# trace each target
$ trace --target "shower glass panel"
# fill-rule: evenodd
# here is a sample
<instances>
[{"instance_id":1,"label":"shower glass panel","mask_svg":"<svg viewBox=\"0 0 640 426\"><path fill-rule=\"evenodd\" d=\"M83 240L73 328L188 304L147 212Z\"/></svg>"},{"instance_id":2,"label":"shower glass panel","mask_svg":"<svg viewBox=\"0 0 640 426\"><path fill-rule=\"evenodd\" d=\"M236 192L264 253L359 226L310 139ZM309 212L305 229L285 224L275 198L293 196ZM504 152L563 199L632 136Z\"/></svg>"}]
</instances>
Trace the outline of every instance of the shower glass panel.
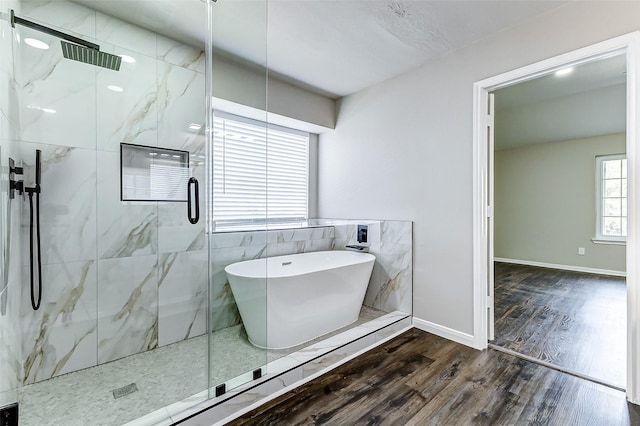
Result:
<instances>
[{"instance_id":1,"label":"shower glass panel","mask_svg":"<svg viewBox=\"0 0 640 426\"><path fill-rule=\"evenodd\" d=\"M0 308L0 406L19 401L21 425L62 424L107 424L120 425L156 411L156 420L168 413L163 407L197 395L207 398L207 296L209 277L209 249L206 228L208 221L206 114L205 42L208 3L197 1L154 2L130 0L78 1L0 0L2 19L0 23L0 133L2 273ZM200 218L195 222L187 216L187 184L174 201L121 201L121 144L144 146L149 156L180 152L188 175L177 178L200 185L190 185L191 201L200 200ZM42 301L38 311L30 303L30 199L23 193L10 200L7 194L10 156L24 171L18 178L28 187L36 183L36 152L41 151L41 187L40 200ZM65 53L61 40L69 35L100 46L82 60L76 47ZM173 16L172 7L187 16L191 33L165 33ZM42 31L16 21L14 29L9 22L11 9L20 18L56 31ZM113 63L97 63L115 56L121 61L118 71ZM166 185L167 176L156 170Z\"/></svg>"},{"instance_id":2,"label":"shower glass panel","mask_svg":"<svg viewBox=\"0 0 640 426\"><path fill-rule=\"evenodd\" d=\"M9 179L15 180L21 177L17 170L12 170L11 159L14 166L22 164L17 140L18 122L18 113L15 101L17 96L14 67L14 58L15 52L11 26L4 14L15 2L0 0L0 10L3 14L0 20L0 401L1 419L5 419L5 415L18 401L18 395L21 357L20 320L21 287L20 278L20 200L10 198L9 189Z\"/></svg>"},{"instance_id":3,"label":"shower glass panel","mask_svg":"<svg viewBox=\"0 0 640 426\"><path fill-rule=\"evenodd\" d=\"M220 395L266 373L267 352L258 338L250 339L247 329L255 336L266 337L266 248L267 244L266 221L266 168L267 130L264 124L267 120L267 4L266 0L246 1L220 0L212 4L212 40L214 51L212 73L213 111L210 182L211 218L209 235L211 243L210 322L211 329L210 350L210 397ZM227 271L234 264L236 279ZM236 264L244 261L254 262L241 266Z\"/></svg>"}]
</instances>

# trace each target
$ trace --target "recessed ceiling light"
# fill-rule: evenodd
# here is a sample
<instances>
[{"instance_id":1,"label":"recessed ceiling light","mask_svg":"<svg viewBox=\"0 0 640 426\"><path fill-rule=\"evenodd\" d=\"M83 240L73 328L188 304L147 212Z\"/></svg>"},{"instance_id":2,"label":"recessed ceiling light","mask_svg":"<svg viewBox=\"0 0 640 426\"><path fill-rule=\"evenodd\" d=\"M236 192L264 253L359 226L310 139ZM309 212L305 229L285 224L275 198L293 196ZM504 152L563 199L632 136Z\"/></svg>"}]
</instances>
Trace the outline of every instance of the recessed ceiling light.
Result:
<instances>
[{"instance_id":1,"label":"recessed ceiling light","mask_svg":"<svg viewBox=\"0 0 640 426\"><path fill-rule=\"evenodd\" d=\"M555 74L557 76L565 76L572 73L574 69L573 67L568 67L570 68L566 68L556 71Z\"/></svg>"},{"instance_id":2,"label":"recessed ceiling light","mask_svg":"<svg viewBox=\"0 0 640 426\"><path fill-rule=\"evenodd\" d=\"M35 48L44 50L49 49L49 45L46 43L40 40L33 38L26 38L25 37L24 42L30 46Z\"/></svg>"},{"instance_id":3,"label":"recessed ceiling light","mask_svg":"<svg viewBox=\"0 0 640 426\"><path fill-rule=\"evenodd\" d=\"M121 57L123 62L130 63L135 63L136 61L136 59L130 56L126 55L117 55Z\"/></svg>"},{"instance_id":4,"label":"recessed ceiling light","mask_svg":"<svg viewBox=\"0 0 640 426\"><path fill-rule=\"evenodd\" d=\"M125 90L122 87L114 85L108 85L107 88L112 91L117 92L122 92Z\"/></svg>"}]
</instances>

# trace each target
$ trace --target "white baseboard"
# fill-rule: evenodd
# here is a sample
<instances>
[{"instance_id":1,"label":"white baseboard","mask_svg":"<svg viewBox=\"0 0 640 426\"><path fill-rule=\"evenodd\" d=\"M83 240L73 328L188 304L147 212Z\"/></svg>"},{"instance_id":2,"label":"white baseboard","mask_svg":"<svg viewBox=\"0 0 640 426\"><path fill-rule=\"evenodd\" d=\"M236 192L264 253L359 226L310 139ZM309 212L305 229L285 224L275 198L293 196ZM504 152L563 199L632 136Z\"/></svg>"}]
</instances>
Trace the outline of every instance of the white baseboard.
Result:
<instances>
[{"instance_id":1,"label":"white baseboard","mask_svg":"<svg viewBox=\"0 0 640 426\"><path fill-rule=\"evenodd\" d=\"M495 257L493 261L499 262L532 266L555 269L595 274L602 275L606 275L622 277L626 277L626 271L620 271L601 269L582 267L577 266L563 265L539 262L522 260L502 258Z\"/></svg>"},{"instance_id":2,"label":"white baseboard","mask_svg":"<svg viewBox=\"0 0 640 426\"><path fill-rule=\"evenodd\" d=\"M478 349L475 344L474 337L475 336L465 333L440 325L414 317L412 319L413 326L419 329L461 344L467 346Z\"/></svg>"}]
</instances>

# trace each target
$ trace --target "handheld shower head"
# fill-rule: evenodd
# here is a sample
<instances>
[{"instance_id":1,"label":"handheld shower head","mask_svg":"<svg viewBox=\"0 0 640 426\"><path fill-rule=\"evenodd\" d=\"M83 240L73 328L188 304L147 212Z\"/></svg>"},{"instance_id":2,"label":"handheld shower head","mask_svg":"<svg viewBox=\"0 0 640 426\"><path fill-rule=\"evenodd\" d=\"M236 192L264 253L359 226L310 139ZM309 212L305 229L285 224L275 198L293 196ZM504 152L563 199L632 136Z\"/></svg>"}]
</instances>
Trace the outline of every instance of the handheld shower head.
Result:
<instances>
[{"instance_id":1,"label":"handheld shower head","mask_svg":"<svg viewBox=\"0 0 640 426\"><path fill-rule=\"evenodd\" d=\"M36 150L35 171L35 183L38 187L41 183L41 150Z\"/></svg>"}]
</instances>

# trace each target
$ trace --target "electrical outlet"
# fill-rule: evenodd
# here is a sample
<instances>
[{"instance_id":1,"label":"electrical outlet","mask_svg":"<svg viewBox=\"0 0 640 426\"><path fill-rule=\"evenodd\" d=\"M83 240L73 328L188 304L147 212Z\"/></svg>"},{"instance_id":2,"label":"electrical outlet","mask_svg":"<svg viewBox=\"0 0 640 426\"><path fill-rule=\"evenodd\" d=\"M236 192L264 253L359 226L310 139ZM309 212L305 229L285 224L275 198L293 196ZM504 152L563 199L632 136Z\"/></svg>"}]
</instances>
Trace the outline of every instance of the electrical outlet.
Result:
<instances>
[{"instance_id":1,"label":"electrical outlet","mask_svg":"<svg viewBox=\"0 0 640 426\"><path fill-rule=\"evenodd\" d=\"M585 248L581 247L579 247L578 250L578 255L580 255L584 256L585 254Z\"/></svg>"}]
</instances>

